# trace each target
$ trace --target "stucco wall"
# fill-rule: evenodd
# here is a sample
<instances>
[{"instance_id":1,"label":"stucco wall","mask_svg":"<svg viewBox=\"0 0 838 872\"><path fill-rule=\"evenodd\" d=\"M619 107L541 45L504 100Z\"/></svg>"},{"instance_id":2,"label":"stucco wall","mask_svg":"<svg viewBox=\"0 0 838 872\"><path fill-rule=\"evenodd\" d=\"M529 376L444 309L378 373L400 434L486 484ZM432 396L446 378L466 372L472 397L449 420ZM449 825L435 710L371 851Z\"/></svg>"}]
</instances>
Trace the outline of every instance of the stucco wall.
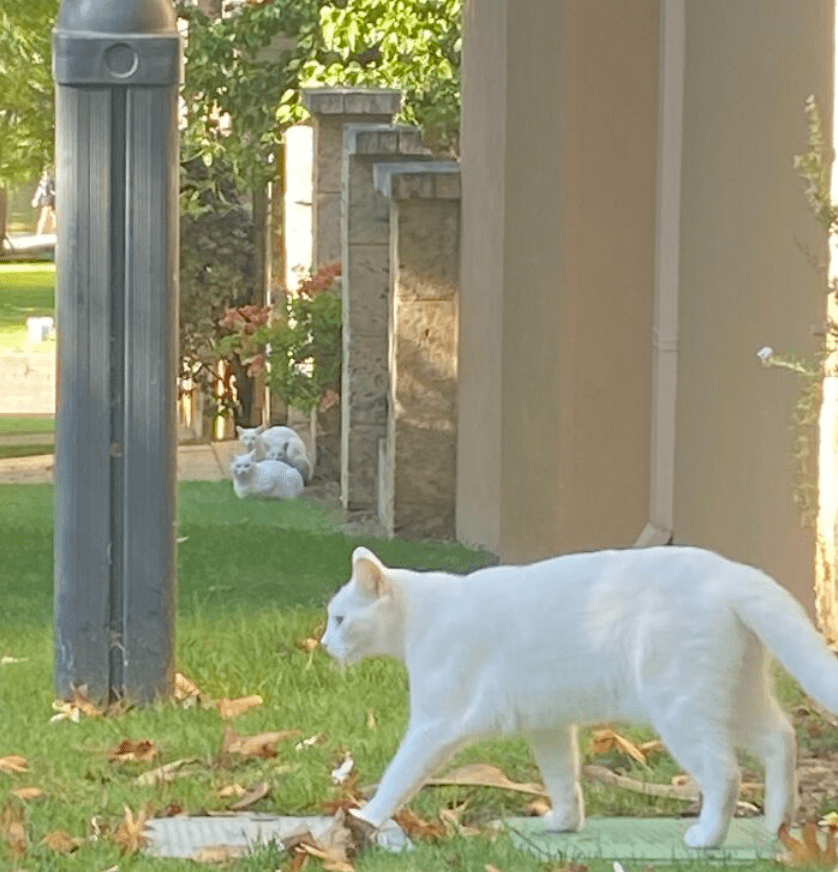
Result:
<instances>
[{"instance_id":1,"label":"stucco wall","mask_svg":"<svg viewBox=\"0 0 838 872\"><path fill-rule=\"evenodd\" d=\"M800 526L792 497L791 422L798 384L791 374L761 368L754 353L765 344L784 351L804 352L813 348L812 327L823 320L823 282L799 246L823 258L823 240L807 210L791 159L805 148L806 126L803 110L807 94L815 93L824 107L831 106L832 0L706 0L686 4L686 46L681 216L678 381L675 486L675 540L704 545L767 569L811 606L813 537Z\"/></svg>"},{"instance_id":2,"label":"stucco wall","mask_svg":"<svg viewBox=\"0 0 838 872\"><path fill-rule=\"evenodd\" d=\"M488 546L508 561L528 560L579 548L632 544L648 517L650 383L656 145L658 3L654 0L601 4L539 0L523 8L510 2L485 4L472 0L465 12L463 104L463 252L462 256L457 530L461 539Z\"/></svg>"}]
</instances>

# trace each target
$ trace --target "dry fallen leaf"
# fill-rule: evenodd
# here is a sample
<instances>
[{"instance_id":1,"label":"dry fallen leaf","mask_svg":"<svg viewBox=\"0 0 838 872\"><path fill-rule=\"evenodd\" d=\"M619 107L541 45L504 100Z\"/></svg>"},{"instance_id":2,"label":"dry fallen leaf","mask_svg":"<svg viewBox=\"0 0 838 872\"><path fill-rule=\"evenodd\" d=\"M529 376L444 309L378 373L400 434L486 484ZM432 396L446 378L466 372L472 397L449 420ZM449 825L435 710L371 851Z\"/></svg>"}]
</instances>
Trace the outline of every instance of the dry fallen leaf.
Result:
<instances>
[{"instance_id":1,"label":"dry fallen leaf","mask_svg":"<svg viewBox=\"0 0 838 872\"><path fill-rule=\"evenodd\" d=\"M40 798L46 795L45 791L37 787L30 786L28 787L23 787L13 790L12 793L20 799L24 801L29 801Z\"/></svg>"},{"instance_id":2,"label":"dry fallen leaf","mask_svg":"<svg viewBox=\"0 0 838 872\"><path fill-rule=\"evenodd\" d=\"M21 658L5 655L7 656L0 657L0 665L7 665L19 663L23 662L27 662L29 658Z\"/></svg>"},{"instance_id":3,"label":"dry fallen leaf","mask_svg":"<svg viewBox=\"0 0 838 872\"><path fill-rule=\"evenodd\" d=\"M238 800L229 807L231 811L241 811L250 807L270 793L271 787L267 781L262 781L252 786L243 793Z\"/></svg>"},{"instance_id":4,"label":"dry fallen leaf","mask_svg":"<svg viewBox=\"0 0 838 872\"><path fill-rule=\"evenodd\" d=\"M296 643L297 647L309 654L316 650L319 645L319 638L315 636L311 636Z\"/></svg>"},{"instance_id":5,"label":"dry fallen leaf","mask_svg":"<svg viewBox=\"0 0 838 872\"><path fill-rule=\"evenodd\" d=\"M54 722L66 719L78 723L82 714L89 717L95 717L104 715L104 710L88 698L86 684L73 689L73 697L69 700L57 700L53 702L53 708L57 712L49 721ZM118 713L120 706L115 706L112 713Z\"/></svg>"},{"instance_id":6,"label":"dry fallen leaf","mask_svg":"<svg viewBox=\"0 0 838 872\"><path fill-rule=\"evenodd\" d=\"M25 813L23 808L19 803L8 801L0 807L0 836L6 843L11 854L15 856L21 856L27 852L27 842L25 828Z\"/></svg>"},{"instance_id":7,"label":"dry fallen leaf","mask_svg":"<svg viewBox=\"0 0 838 872\"><path fill-rule=\"evenodd\" d=\"M366 721L366 725L368 729L373 730L377 730L377 724L373 708L369 708L367 712Z\"/></svg>"},{"instance_id":8,"label":"dry fallen leaf","mask_svg":"<svg viewBox=\"0 0 838 872\"><path fill-rule=\"evenodd\" d=\"M82 841L81 839L73 838L61 830L57 830L48 834L42 839L42 843L51 850L57 853L67 854L76 851L79 847Z\"/></svg>"},{"instance_id":9,"label":"dry fallen leaf","mask_svg":"<svg viewBox=\"0 0 838 872\"><path fill-rule=\"evenodd\" d=\"M445 828L447 835L452 836L471 836L480 834L479 829L467 826L462 823L462 818L469 804L468 799L466 801L456 806L442 809L439 814L440 819Z\"/></svg>"},{"instance_id":10,"label":"dry fallen leaf","mask_svg":"<svg viewBox=\"0 0 838 872\"><path fill-rule=\"evenodd\" d=\"M783 863L790 866L815 866L829 868L834 868L836 864L836 827L831 826L826 829L825 845L822 849L818 840L818 826L813 822L807 822L801 829L801 841L791 835L787 825L783 824L778 833L778 837L788 851L778 859Z\"/></svg>"},{"instance_id":11,"label":"dry fallen leaf","mask_svg":"<svg viewBox=\"0 0 838 872\"><path fill-rule=\"evenodd\" d=\"M191 698L197 698L202 695L200 690L196 684L190 679L179 672L176 672L174 682L174 693L175 699L182 701Z\"/></svg>"},{"instance_id":12,"label":"dry fallen leaf","mask_svg":"<svg viewBox=\"0 0 838 872\"><path fill-rule=\"evenodd\" d=\"M637 746L621 735L610 729L600 729L593 734L589 744L589 753L596 755L602 755L616 749L630 756L643 765L647 765L646 756Z\"/></svg>"},{"instance_id":13,"label":"dry fallen leaf","mask_svg":"<svg viewBox=\"0 0 838 872\"><path fill-rule=\"evenodd\" d=\"M447 830L442 824L428 821L423 818L408 808L403 808L394 815L394 819L399 825L408 837L437 841L447 836Z\"/></svg>"},{"instance_id":14,"label":"dry fallen leaf","mask_svg":"<svg viewBox=\"0 0 838 872\"><path fill-rule=\"evenodd\" d=\"M289 730L269 732L245 737L239 736L229 725L225 730L222 740L221 753L235 754L240 756L271 757L276 756L276 743L300 735L300 730Z\"/></svg>"},{"instance_id":15,"label":"dry fallen leaf","mask_svg":"<svg viewBox=\"0 0 838 872\"><path fill-rule=\"evenodd\" d=\"M518 783L510 780L500 768L489 764L478 763L465 766L450 772L442 778L437 778L427 781L425 785L434 786L459 785L491 787L537 795L546 796L546 790L542 785L534 783Z\"/></svg>"},{"instance_id":16,"label":"dry fallen leaf","mask_svg":"<svg viewBox=\"0 0 838 872\"><path fill-rule=\"evenodd\" d=\"M227 785L217 791L217 795L221 798L228 798L233 797L237 799L241 797L246 793L246 789L238 783Z\"/></svg>"},{"instance_id":17,"label":"dry fallen leaf","mask_svg":"<svg viewBox=\"0 0 838 872\"><path fill-rule=\"evenodd\" d=\"M306 748L321 744L325 741L325 735L321 733L308 737L299 742L295 745L295 749L297 752Z\"/></svg>"},{"instance_id":18,"label":"dry fallen leaf","mask_svg":"<svg viewBox=\"0 0 838 872\"><path fill-rule=\"evenodd\" d=\"M170 782L184 774L180 770L188 765L200 762L195 758L182 758L161 766L142 774L136 778L136 783L145 786L149 786L165 782Z\"/></svg>"},{"instance_id":19,"label":"dry fallen leaf","mask_svg":"<svg viewBox=\"0 0 838 872\"><path fill-rule=\"evenodd\" d=\"M618 774L603 766L591 764L587 764L582 767L582 774L594 781L618 787L645 795L691 802L696 801L701 797L696 784L691 780L682 786L676 783L668 784L662 784L642 781Z\"/></svg>"},{"instance_id":20,"label":"dry fallen leaf","mask_svg":"<svg viewBox=\"0 0 838 872\"><path fill-rule=\"evenodd\" d=\"M125 805L125 816L118 826L113 836L114 841L125 854L137 853L148 841L145 832L145 826L149 815L147 808L141 809L135 817L130 808Z\"/></svg>"},{"instance_id":21,"label":"dry fallen leaf","mask_svg":"<svg viewBox=\"0 0 838 872\"><path fill-rule=\"evenodd\" d=\"M0 758L0 772L7 774L13 774L28 772L28 762L26 758L20 755L8 755Z\"/></svg>"},{"instance_id":22,"label":"dry fallen leaf","mask_svg":"<svg viewBox=\"0 0 838 872\"><path fill-rule=\"evenodd\" d=\"M125 739L107 753L108 758L116 762L149 762L157 757L159 751L153 742L149 740L137 740Z\"/></svg>"},{"instance_id":23,"label":"dry fallen leaf","mask_svg":"<svg viewBox=\"0 0 838 872\"><path fill-rule=\"evenodd\" d=\"M252 695L235 699L223 698L214 703L223 719L230 719L235 718L253 708L262 705L263 701L262 697L258 695Z\"/></svg>"}]
</instances>

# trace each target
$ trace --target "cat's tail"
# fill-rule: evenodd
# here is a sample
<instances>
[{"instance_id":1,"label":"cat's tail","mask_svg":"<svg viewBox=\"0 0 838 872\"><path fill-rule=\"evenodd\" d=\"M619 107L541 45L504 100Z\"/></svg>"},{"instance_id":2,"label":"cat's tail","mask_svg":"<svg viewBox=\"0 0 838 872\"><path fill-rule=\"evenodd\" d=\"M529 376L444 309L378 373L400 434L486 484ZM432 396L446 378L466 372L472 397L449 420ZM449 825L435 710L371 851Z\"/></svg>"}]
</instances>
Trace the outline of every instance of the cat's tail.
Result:
<instances>
[{"instance_id":1,"label":"cat's tail","mask_svg":"<svg viewBox=\"0 0 838 872\"><path fill-rule=\"evenodd\" d=\"M739 584L731 593L734 609L741 621L762 640L765 645L808 694L834 713L838 714L838 660L810 620L799 602L785 589L759 571L755 569L752 583Z\"/></svg>"}]
</instances>

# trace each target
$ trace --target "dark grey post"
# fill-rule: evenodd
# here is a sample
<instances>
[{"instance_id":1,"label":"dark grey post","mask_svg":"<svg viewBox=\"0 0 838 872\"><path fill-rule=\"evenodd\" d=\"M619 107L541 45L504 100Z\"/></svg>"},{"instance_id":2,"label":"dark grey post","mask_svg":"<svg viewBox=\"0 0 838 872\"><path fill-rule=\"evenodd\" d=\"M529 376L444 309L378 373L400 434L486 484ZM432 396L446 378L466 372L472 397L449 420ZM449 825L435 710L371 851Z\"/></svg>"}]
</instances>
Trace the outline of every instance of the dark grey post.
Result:
<instances>
[{"instance_id":1,"label":"dark grey post","mask_svg":"<svg viewBox=\"0 0 838 872\"><path fill-rule=\"evenodd\" d=\"M78 685L99 700L124 696L141 703L169 693L172 687L175 601L175 538L178 207L177 103L182 51L171 0L63 0L53 35L56 100L57 261L58 355L55 488L55 636L57 693L67 699Z\"/></svg>"}]
</instances>

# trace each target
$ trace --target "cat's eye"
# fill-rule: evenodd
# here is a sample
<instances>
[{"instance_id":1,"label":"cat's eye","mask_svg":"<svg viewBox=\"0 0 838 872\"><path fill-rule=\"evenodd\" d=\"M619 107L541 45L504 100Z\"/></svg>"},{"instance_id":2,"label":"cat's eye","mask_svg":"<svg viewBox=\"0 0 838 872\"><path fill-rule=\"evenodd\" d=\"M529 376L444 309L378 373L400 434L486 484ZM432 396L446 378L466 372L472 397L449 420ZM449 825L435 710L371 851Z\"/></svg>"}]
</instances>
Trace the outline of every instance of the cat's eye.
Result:
<instances>
[{"instance_id":1,"label":"cat's eye","mask_svg":"<svg viewBox=\"0 0 838 872\"><path fill-rule=\"evenodd\" d=\"M336 616L335 615L334 620L336 626L340 626L343 622L344 618L343 616Z\"/></svg>"}]
</instances>

